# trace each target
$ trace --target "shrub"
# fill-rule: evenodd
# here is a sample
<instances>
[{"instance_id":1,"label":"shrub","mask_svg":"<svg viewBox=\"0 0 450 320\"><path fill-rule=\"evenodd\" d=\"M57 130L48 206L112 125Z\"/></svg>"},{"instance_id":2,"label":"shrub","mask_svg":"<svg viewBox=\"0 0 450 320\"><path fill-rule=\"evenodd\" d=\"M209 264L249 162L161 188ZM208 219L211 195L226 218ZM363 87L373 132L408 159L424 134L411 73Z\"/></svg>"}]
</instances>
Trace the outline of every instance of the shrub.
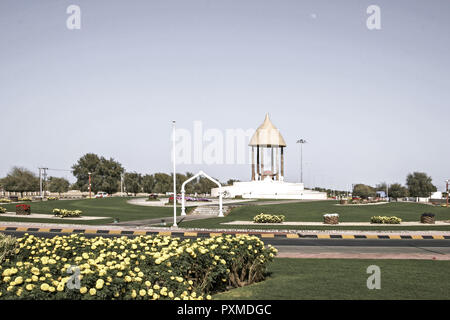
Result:
<instances>
[{"instance_id":1,"label":"shrub","mask_svg":"<svg viewBox=\"0 0 450 320\"><path fill-rule=\"evenodd\" d=\"M8 212L7 211L7 209L3 207L0 207L0 214Z\"/></svg>"},{"instance_id":2,"label":"shrub","mask_svg":"<svg viewBox=\"0 0 450 320\"><path fill-rule=\"evenodd\" d=\"M32 198L26 197L21 197L23 198L18 198L18 201L32 201Z\"/></svg>"},{"instance_id":3,"label":"shrub","mask_svg":"<svg viewBox=\"0 0 450 320\"><path fill-rule=\"evenodd\" d=\"M278 215L266 214L262 213L257 215L252 220L256 223L281 223L285 220L285 216L283 215Z\"/></svg>"},{"instance_id":4,"label":"shrub","mask_svg":"<svg viewBox=\"0 0 450 320\"><path fill-rule=\"evenodd\" d=\"M58 209L56 208L52 210L54 215L62 218L69 217L80 217L82 213L82 211L80 210L76 210Z\"/></svg>"},{"instance_id":5,"label":"shrub","mask_svg":"<svg viewBox=\"0 0 450 320\"><path fill-rule=\"evenodd\" d=\"M182 240L165 236L141 236L134 238L119 237L113 238L87 238L82 235L58 236L51 238L39 238L27 234L22 238L18 239L19 249L15 256L0 266L0 297L7 299L158 299L199 299L210 298L209 294L229 288L250 284L264 279L267 263L273 260L277 250L270 246L266 248L261 240L255 236L241 235L230 235L207 238L188 239ZM77 267L80 274L79 288L71 289L74 282L71 273L77 274Z\"/></svg>"},{"instance_id":6,"label":"shrub","mask_svg":"<svg viewBox=\"0 0 450 320\"><path fill-rule=\"evenodd\" d=\"M9 203L12 201L10 200L5 198L1 198L0 201L0 203Z\"/></svg>"},{"instance_id":7,"label":"shrub","mask_svg":"<svg viewBox=\"0 0 450 320\"><path fill-rule=\"evenodd\" d=\"M375 216L371 217L371 223L380 224L400 224L402 221L402 219L395 216Z\"/></svg>"},{"instance_id":8,"label":"shrub","mask_svg":"<svg viewBox=\"0 0 450 320\"><path fill-rule=\"evenodd\" d=\"M57 197L48 197L47 200L51 201L58 200L60 199Z\"/></svg>"},{"instance_id":9,"label":"shrub","mask_svg":"<svg viewBox=\"0 0 450 320\"><path fill-rule=\"evenodd\" d=\"M5 235L1 233L0 234L0 267L4 260L11 258L10 257L15 253L15 251L18 247L16 239L10 236Z\"/></svg>"}]
</instances>

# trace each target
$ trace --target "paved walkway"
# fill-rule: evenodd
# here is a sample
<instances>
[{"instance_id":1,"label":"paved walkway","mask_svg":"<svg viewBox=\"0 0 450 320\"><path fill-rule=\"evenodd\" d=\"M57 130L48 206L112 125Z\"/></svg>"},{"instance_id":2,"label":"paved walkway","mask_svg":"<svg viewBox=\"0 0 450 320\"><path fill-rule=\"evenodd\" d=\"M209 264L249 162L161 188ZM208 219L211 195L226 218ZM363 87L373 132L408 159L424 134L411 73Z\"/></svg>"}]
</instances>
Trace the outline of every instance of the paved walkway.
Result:
<instances>
[{"instance_id":1,"label":"paved walkway","mask_svg":"<svg viewBox=\"0 0 450 320\"><path fill-rule=\"evenodd\" d=\"M283 258L308 258L331 259L397 259L432 260L443 260L450 261L450 247L385 247L341 246L284 246L277 246L278 252L277 257Z\"/></svg>"},{"instance_id":2,"label":"paved walkway","mask_svg":"<svg viewBox=\"0 0 450 320\"><path fill-rule=\"evenodd\" d=\"M120 222L112 225L136 227L143 226L165 226L173 224L173 216L170 217L159 218L151 219L147 219L130 221ZM190 215L182 216L178 215L176 219L177 219L177 224L183 221L188 221L204 219L211 218L216 218L216 215L203 215L197 214L199 215Z\"/></svg>"},{"instance_id":3,"label":"paved walkway","mask_svg":"<svg viewBox=\"0 0 450 320\"><path fill-rule=\"evenodd\" d=\"M89 220L110 219L110 217L86 216L81 215L80 217L64 217L66 218L57 217L52 214L38 214L32 213L29 215L18 215L15 213L11 212L7 212L7 213L0 214L0 217L8 217L19 218L40 219L44 219L65 220L85 220L83 221Z\"/></svg>"},{"instance_id":4,"label":"paved walkway","mask_svg":"<svg viewBox=\"0 0 450 320\"><path fill-rule=\"evenodd\" d=\"M329 226L368 226L375 227L379 226L388 227L394 227L417 226L425 226L429 227L438 226L450 226L450 221L436 221L435 224L425 224L418 222L402 222L399 224L375 224L368 222L341 222L336 225L325 224L322 222L293 222L271 223L256 223L252 221L235 221L220 223L223 225L238 225L261 226L269 226L267 225L276 226Z\"/></svg>"},{"instance_id":5,"label":"paved walkway","mask_svg":"<svg viewBox=\"0 0 450 320\"><path fill-rule=\"evenodd\" d=\"M305 230L257 229L225 229L181 228L173 228L166 226L151 226L147 224L143 225L122 225L118 224L98 225L69 224L63 223L47 223L25 222L12 222L0 221L0 228L16 227L21 229L32 228L59 229L71 229L75 230L79 229L88 230L114 230L130 232L137 231L151 231L174 232L211 233L211 234L226 233L266 234L273 236L275 235L290 238L310 237L315 238L332 238L336 236L347 239L354 238L360 236L373 239L386 237L395 239L401 236L409 236L413 237L417 236L450 237L450 231L434 230L419 230L415 231L401 230L332 230ZM182 217L177 217L178 222Z\"/></svg>"}]
</instances>

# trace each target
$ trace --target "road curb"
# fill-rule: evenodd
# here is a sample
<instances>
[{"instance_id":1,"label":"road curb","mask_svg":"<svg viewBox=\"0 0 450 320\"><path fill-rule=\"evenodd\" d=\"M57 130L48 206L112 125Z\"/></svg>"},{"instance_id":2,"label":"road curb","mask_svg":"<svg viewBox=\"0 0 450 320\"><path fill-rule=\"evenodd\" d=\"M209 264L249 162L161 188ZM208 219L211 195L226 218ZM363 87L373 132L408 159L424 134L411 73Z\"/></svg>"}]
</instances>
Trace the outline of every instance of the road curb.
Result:
<instances>
[{"instance_id":1,"label":"road curb","mask_svg":"<svg viewBox=\"0 0 450 320\"><path fill-rule=\"evenodd\" d=\"M391 240L399 240L403 239L410 240L450 240L450 235L424 235L378 234L333 234L320 233L314 234L290 233L256 232L222 231L193 231L173 230L155 231L135 230L99 229L92 229L88 228L84 229L66 228L47 228L25 227L0 227L0 231L30 232L37 233L44 233L67 234L75 233L95 235L135 236L148 235L157 235L179 237L187 237L189 238L219 236L228 234L237 235L250 235L262 238L291 239L368 239Z\"/></svg>"}]
</instances>

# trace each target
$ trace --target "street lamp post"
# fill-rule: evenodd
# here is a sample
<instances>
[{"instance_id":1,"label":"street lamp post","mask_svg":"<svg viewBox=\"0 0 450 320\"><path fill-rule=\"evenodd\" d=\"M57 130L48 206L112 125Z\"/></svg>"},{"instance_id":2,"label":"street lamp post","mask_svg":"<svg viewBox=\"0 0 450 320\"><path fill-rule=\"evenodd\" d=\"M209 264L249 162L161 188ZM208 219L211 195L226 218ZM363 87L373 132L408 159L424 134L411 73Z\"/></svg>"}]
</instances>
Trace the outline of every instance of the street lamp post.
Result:
<instances>
[{"instance_id":1,"label":"street lamp post","mask_svg":"<svg viewBox=\"0 0 450 320\"><path fill-rule=\"evenodd\" d=\"M123 197L123 187L124 175L122 172L121 177L121 197Z\"/></svg>"},{"instance_id":2,"label":"street lamp post","mask_svg":"<svg viewBox=\"0 0 450 320\"><path fill-rule=\"evenodd\" d=\"M449 181L447 178L446 183L446 207L450 206L449 205Z\"/></svg>"},{"instance_id":3,"label":"street lamp post","mask_svg":"<svg viewBox=\"0 0 450 320\"><path fill-rule=\"evenodd\" d=\"M176 122L174 119L172 122L172 139L173 145L172 149L173 157L173 203L173 212L174 218L173 227L177 227L176 214L176 203L177 199L176 194L176 164L175 145L176 140L175 137L175 126Z\"/></svg>"},{"instance_id":4,"label":"street lamp post","mask_svg":"<svg viewBox=\"0 0 450 320\"><path fill-rule=\"evenodd\" d=\"M300 182L303 183L303 162L302 149L302 145L306 143L306 140L302 139L300 139L296 142L299 144L300 144Z\"/></svg>"},{"instance_id":5,"label":"street lamp post","mask_svg":"<svg viewBox=\"0 0 450 320\"><path fill-rule=\"evenodd\" d=\"M89 198L91 198L91 172L88 172L89 178Z\"/></svg>"}]
</instances>

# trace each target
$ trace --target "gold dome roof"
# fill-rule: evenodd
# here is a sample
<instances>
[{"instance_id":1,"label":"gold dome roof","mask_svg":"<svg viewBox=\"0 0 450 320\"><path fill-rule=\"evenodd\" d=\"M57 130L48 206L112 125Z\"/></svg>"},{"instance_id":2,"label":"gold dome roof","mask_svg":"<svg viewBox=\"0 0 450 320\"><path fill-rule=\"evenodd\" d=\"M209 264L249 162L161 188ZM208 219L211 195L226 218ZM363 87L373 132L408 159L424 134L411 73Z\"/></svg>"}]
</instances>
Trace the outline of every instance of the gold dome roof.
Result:
<instances>
[{"instance_id":1,"label":"gold dome roof","mask_svg":"<svg viewBox=\"0 0 450 320\"><path fill-rule=\"evenodd\" d=\"M260 125L252 137L250 141L249 146L267 146L282 147L286 147L286 143L279 131L273 124L270 119L267 113L265 119L262 125Z\"/></svg>"}]
</instances>

